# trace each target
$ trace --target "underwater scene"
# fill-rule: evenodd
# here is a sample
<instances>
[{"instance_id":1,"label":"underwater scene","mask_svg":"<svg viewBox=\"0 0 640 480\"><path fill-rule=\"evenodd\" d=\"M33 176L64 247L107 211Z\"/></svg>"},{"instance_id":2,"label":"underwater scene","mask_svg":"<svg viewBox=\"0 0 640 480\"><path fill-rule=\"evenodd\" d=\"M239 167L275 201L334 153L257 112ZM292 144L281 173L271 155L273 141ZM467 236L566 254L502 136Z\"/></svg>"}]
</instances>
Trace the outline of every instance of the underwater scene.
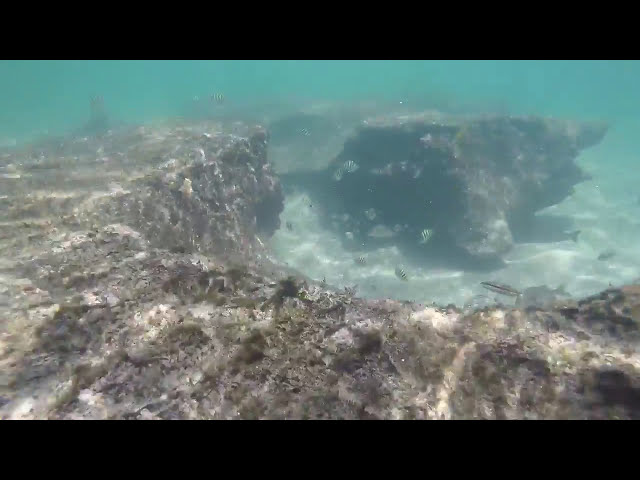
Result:
<instances>
[{"instance_id":1,"label":"underwater scene","mask_svg":"<svg viewBox=\"0 0 640 480\"><path fill-rule=\"evenodd\" d=\"M640 195L639 191L640 61L481 61L249 60L189 61L0 61L0 419L609 419L640 418Z\"/></svg>"}]
</instances>

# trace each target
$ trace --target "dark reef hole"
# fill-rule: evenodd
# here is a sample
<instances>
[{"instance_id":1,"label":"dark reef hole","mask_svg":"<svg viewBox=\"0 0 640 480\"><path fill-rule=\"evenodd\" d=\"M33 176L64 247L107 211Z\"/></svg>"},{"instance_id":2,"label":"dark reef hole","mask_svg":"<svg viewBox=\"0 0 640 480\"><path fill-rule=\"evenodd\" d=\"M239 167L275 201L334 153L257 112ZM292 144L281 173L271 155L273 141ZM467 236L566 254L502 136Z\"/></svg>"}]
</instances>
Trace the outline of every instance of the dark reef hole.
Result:
<instances>
[{"instance_id":1,"label":"dark reef hole","mask_svg":"<svg viewBox=\"0 0 640 480\"><path fill-rule=\"evenodd\" d=\"M257 228L258 233L271 237L280 227L280 215L284 208L284 202L282 194L279 192L263 197L255 206L256 230Z\"/></svg>"},{"instance_id":2,"label":"dark reef hole","mask_svg":"<svg viewBox=\"0 0 640 480\"><path fill-rule=\"evenodd\" d=\"M458 246L450 232L455 219L463 216L465 208L463 202L462 185L457 177L451 174L449 160L443 152L431 149L425 150L420 144L420 134L383 134L372 136L371 142L358 142L357 148L348 142L343 153L323 172L298 172L280 175L283 186L287 191L303 190L307 192L313 205L321 212L320 221L323 228L335 232L346 250L369 251L388 246L396 246L413 263L422 266L448 268L460 268L471 271L490 271L504 267L504 263L497 257L474 257ZM348 160L352 160L360 166L354 174L345 173L339 182L334 177L335 171ZM434 233L428 244L420 244L422 229L432 229ZM390 236L377 236L374 229L382 225ZM379 174L389 164L388 159L393 159L393 170ZM375 218L367 217L367 211L375 210ZM347 238L346 232L351 232L352 239Z\"/></svg>"}]
</instances>

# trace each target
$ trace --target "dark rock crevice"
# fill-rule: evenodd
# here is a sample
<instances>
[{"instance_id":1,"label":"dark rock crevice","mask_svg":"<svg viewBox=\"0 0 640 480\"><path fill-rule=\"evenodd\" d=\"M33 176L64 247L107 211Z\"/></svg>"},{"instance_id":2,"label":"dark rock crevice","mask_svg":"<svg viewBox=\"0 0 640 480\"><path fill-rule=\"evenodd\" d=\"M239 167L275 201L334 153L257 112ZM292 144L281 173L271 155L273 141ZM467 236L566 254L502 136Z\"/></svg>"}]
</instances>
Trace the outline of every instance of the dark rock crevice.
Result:
<instances>
[{"instance_id":1,"label":"dark rock crevice","mask_svg":"<svg viewBox=\"0 0 640 480\"><path fill-rule=\"evenodd\" d=\"M371 230L380 224L393 233L386 236L388 244L415 246L423 229L432 229L434 234L428 246L422 249L424 256L459 260L461 255L486 263L496 262L513 247L515 237L531 229L536 211L560 202L573 193L573 186L590 178L574 162L581 150L597 144L607 132L603 125L584 125L533 117L504 117L496 116L452 117L430 112L413 116L375 118L367 121L347 140L342 151L324 172L284 176L284 183L308 187L321 197L331 196L334 200L327 205L327 220L336 230L352 232L356 243L372 246L382 243L376 235L372 241ZM348 169L349 161L358 165L354 172Z\"/></svg>"}]
</instances>

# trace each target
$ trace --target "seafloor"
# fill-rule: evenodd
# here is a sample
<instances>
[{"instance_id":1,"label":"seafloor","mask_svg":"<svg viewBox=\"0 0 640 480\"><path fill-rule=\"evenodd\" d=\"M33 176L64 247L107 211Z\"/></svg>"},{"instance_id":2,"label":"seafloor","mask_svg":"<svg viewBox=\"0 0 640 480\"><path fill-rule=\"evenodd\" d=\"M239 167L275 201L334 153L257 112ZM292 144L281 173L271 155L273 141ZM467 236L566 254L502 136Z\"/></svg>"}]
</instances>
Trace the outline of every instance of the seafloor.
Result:
<instances>
[{"instance_id":1,"label":"seafloor","mask_svg":"<svg viewBox=\"0 0 640 480\"><path fill-rule=\"evenodd\" d=\"M0 418L22 419L640 419L640 357L639 353L640 285L628 285L579 300L567 299L519 308L494 305L475 310L386 299L364 299L344 286L313 280L279 262L270 251L267 240L279 229L284 196L278 177L267 161L268 130L260 127L204 122L118 129L99 136L53 139L3 153L0 204Z\"/></svg>"}]
</instances>

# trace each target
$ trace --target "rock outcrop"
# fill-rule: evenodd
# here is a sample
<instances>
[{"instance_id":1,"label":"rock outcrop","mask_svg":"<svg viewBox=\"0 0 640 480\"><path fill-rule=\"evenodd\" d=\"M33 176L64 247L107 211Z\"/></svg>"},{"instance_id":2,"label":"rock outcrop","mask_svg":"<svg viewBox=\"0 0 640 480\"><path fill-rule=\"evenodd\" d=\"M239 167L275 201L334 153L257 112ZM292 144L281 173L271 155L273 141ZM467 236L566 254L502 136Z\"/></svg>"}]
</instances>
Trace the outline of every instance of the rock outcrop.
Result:
<instances>
[{"instance_id":1,"label":"rock outcrop","mask_svg":"<svg viewBox=\"0 0 640 480\"><path fill-rule=\"evenodd\" d=\"M266 158L268 133L260 127L250 128L238 123L225 131L220 124L205 124L143 127L112 132L102 136L54 140L6 155L3 162L14 177L3 181L6 195L3 217L13 220L64 214L66 220L79 226L103 225L118 222L128 225L144 234L153 245L190 252L194 251L243 255L263 248L260 236L268 238L278 227L284 199L279 182Z\"/></svg>"},{"instance_id":2,"label":"rock outcrop","mask_svg":"<svg viewBox=\"0 0 640 480\"><path fill-rule=\"evenodd\" d=\"M318 183L334 197L329 213L339 230L352 232L358 244L372 241L369 234L377 225L396 232L395 243L416 243L422 230L428 228L434 230L433 246L455 246L464 253L477 258L499 258L513 247L513 228L525 228L536 211L558 203L572 193L573 186L588 178L574 162L580 151L598 143L606 133L606 127L598 124L582 124L532 117L486 116L449 116L429 111L425 114L374 118L364 121L323 175L308 174L307 183ZM349 173L346 162L355 162L357 170Z\"/></svg>"}]
</instances>

